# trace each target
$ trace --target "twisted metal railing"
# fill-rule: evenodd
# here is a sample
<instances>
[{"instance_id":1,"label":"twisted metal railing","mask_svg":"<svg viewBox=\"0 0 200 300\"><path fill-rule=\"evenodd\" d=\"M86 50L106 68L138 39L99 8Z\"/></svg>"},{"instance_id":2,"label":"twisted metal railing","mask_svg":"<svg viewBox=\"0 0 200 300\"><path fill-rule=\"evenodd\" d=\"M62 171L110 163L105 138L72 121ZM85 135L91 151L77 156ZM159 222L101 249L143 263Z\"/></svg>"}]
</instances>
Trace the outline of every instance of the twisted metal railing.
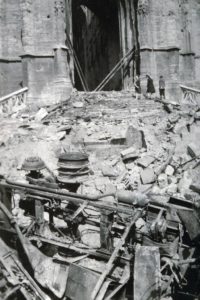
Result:
<instances>
[{"instance_id":1,"label":"twisted metal railing","mask_svg":"<svg viewBox=\"0 0 200 300\"><path fill-rule=\"evenodd\" d=\"M1 97L0 98L0 114L11 114L17 110L20 106L22 106L26 105L26 101L28 89L29 88L25 87L23 88L5 96Z\"/></svg>"}]
</instances>

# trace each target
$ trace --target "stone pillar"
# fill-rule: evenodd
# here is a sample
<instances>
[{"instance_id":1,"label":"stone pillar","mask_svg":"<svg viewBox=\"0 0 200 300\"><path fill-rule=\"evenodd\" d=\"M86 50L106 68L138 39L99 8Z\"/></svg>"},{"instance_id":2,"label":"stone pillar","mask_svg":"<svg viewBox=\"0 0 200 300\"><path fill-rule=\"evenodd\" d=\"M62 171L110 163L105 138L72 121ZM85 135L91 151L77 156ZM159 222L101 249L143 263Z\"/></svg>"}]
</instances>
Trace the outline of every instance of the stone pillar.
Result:
<instances>
[{"instance_id":1,"label":"stone pillar","mask_svg":"<svg viewBox=\"0 0 200 300\"><path fill-rule=\"evenodd\" d=\"M24 86L27 86L29 88L27 100L28 105L30 110L35 110L42 106L46 106L51 105L57 103L54 92L54 55L52 51L52 54L34 54L26 53L21 56L22 60L23 72L23 78Z\"/></svg>"},{"instance_id":2,"label":"stone pillar","mask_svg":"<svg viewBox=\"0 0 200 300\"><path fill-rule=\"evenodd\" d=\"M65 46L61 46L54 49L55 56L54 57L54 70L55 74L54 87L54 91L57 104L58 103L67 100L70 96L72 89L72 85L69 74L69 49Z\"/></svg>"},{"instance_id":3,"label":"stone pillar","mask_svg":"<svg viewBox=\"0 0 200 300\"><path fill-rule=\"evenodd\" d=\"M55 104L67 99L72 89L72 85L69 78L69 73L67 49L65 45L66 36L65 32L66 26L65 0L36 0L32 1L28 0L20 0L23 18L22 27L22 40L24 51L25 52L21 55L24 75L24 79L29 89L27 100L31 109L44 106Z\"/></svg>"}]
</instances>

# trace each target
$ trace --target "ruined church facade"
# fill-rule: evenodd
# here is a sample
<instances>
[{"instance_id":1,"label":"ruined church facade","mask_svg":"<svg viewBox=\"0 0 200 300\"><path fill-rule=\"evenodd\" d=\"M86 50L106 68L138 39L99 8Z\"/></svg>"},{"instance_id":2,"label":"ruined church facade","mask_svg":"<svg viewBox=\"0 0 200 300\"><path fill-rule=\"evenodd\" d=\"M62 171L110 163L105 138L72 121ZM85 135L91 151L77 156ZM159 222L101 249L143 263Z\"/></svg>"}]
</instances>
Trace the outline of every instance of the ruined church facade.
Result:
<instances>
[{"instance_id":1,"label":"ruined church facade","mask_svg":"<svg viewBox=\"0 0 200 300\"><path fill-rule=\"evenodd\" d=\"M79 73L74 62L74 53L80 65L89 90L94 90L98 85L121 59L121 68L104 87L105 90L118 90L132 88L136 73L144 76L149 73L153 78L158 91L158 77L162 75L166 78L167 95L179 95L179 83L191 86L198 87L200 80L200 0L171 0L165 1L157 0L56 0L0 0L0 97L24 87L28 86L28 101L36 106L47 105L66 100L73 87L83 89ZM142 81L142 88L145 93L145 81ZM133 49L130 56L126 55Z\"/></svg>"}]
</instances>

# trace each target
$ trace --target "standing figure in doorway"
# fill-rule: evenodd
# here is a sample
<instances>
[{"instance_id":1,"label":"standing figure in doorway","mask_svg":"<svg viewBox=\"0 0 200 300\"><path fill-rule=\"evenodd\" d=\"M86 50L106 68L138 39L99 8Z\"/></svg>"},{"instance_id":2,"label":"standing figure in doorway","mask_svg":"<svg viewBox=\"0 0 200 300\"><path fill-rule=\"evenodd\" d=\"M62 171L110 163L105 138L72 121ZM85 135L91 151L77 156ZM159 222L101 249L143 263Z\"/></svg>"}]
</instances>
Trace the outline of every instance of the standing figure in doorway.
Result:
<instances>
[{"instance_id":1,"label":"standing figure in doorway","mask_svg":"<svg viewBox=\"0 0 200 300\"><path fill-rule=\"evenodd\" d=\"M155 95L155 89L154 85L153 80L150 76L151 75L146 75L147 81L147 96L150 100L151 98L151 97L154 93Z\"/></svg>"},{"instance_id":2,"label":"standing figure in doorway","mask_svg":"<svg viewBox=\"0 0 200 300\"><path fill-rule=\"evenodd\" d=\"M140 78L139 75L136 75L134 84L135 88L136 99L137 101L140 97L141 93Z\"/></svg>"},{"instance_id":3,"label":"standing figure in doorway","mask_svg":"<svg viewBox=\"0 0 200 300\"><path fill-rule=\"evenodd\" d=\"M162 75L161 75L159 79L159 86L160 100L162 100L162 98L165 99L165 81Z\"/></svg>"}]
</instances>

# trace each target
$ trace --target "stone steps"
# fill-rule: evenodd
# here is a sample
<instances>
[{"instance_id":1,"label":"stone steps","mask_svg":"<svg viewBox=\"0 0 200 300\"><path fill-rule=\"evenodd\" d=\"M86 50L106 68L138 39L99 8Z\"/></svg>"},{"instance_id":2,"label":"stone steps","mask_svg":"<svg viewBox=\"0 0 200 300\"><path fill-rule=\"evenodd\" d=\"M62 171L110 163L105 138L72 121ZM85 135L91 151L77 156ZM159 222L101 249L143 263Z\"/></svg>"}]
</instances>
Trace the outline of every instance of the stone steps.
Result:
<instances>
[{"instance_id":1,"label":"stone steps","mask_svg":"<svg viewBox=\"0 0 200 300\"><path fill-rule=\"evenodd\" d=\"M78 96L80 100L84 100L84 109L76 109L77 112L88 112L91 118L100 120L101 116L105 117L107 121L111 121L130 120L136 117L136 116L143 119L150 119L152 124L154 119L167 113L163 109L163 105L160 103L153 100L148 99L144 97L141 99L136 100L133 96L131 92L99 92L91 93L79 92Z\"/></svg>"}]
</instances>

